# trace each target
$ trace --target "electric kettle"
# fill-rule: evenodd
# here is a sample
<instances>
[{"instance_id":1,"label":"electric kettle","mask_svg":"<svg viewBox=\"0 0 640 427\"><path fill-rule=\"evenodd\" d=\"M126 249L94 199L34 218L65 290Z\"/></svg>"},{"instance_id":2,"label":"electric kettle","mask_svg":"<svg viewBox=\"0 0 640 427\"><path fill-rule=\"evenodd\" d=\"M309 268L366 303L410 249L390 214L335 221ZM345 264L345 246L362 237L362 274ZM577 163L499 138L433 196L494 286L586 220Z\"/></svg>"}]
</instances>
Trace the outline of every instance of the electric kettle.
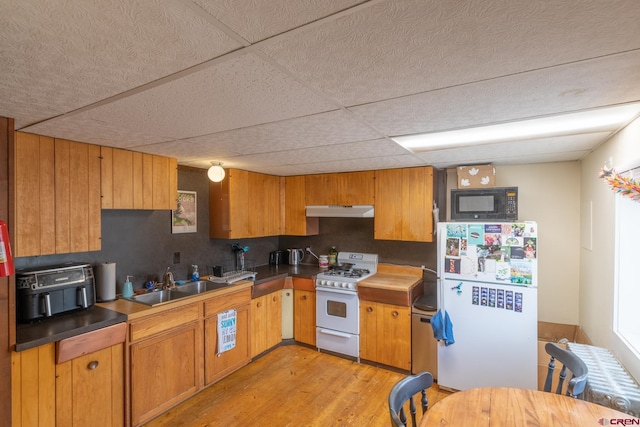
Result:
<instances>
[{"instance_id":1,"label":"electric kettle","mask_svg":"<svg viewBox=\"0 0 640 427\"><path fill-rule=\"evenodd\" d=\"M289 252L289 264L292 265L299 265L303 259L305 254L303 250L301 249L295 248L291 248L286 250Z\"/></svg>"}]
</instances>

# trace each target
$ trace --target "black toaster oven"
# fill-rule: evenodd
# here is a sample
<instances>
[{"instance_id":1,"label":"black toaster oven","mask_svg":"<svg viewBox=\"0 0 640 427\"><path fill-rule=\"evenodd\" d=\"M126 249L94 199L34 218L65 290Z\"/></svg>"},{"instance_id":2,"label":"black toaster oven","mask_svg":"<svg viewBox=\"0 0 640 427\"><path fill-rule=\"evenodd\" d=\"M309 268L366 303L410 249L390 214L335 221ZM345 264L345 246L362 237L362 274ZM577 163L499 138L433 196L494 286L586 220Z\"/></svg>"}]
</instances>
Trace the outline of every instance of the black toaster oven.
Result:
<instances>
[{"instance_id":1,"label":"black toaster oven","mask_svg":"<svg viewBox=\"0 0 640 427\"><path fill-rule=\"evenodd\" d=\"M61 265L26 269L16 271L16 313L18 322L27 322L39 319L51 317L60 314L89 308L95 304L95 281L91 264L71 263Z\"/></svg>"}]
</instances>

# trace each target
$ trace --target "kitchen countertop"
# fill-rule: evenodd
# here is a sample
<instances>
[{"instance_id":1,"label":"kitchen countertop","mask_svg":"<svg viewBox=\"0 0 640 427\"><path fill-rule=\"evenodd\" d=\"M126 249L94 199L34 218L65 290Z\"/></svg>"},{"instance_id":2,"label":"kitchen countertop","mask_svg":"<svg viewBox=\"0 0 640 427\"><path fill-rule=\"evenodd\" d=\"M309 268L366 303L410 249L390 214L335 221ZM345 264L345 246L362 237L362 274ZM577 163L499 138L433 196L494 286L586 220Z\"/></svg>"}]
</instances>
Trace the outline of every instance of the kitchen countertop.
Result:
<instances>
[{"instance_id":1,"label":"kitchen countertop","mask_svg":"<svg viewBox=\"0 0 640 427\"><path fill-rule=\"evenodd\" d=\"M392 274L378 273L358 283L358 288L365 287L383 289L394 291L407 291L421 282L423 278L419 278L412 276L408 276Z\"/></svg>"},{"instance_id":2,"label":"kitchen countertop","mask_svg":"<svg viewBox=\"0 0 640 427\"><path fill-rule=\"evenodd\" d=\"M112 302L99 303L86 310L65 314L49 319L45 319L27 324L18 324L16 334L16 351L21 351L81 334L165 310L167 306L161 305L153 307L120 298ZM301 264L296 266L285 264L279 265L267 265L256 267L256 275L255 282L247 281L240 281L226 288L171 302L171 307L176 307L214 296L221 296L227 293L257 285L279 278L293 277L312 278L324 270L319 268L317 264ZM414 267L402 267L379 264L377 274L359 283L360 287L383 291L408 292L421 282L422 274L421 269Z\"/></svg>"},{"instance_id":3,"label":"kitchen countertop","mask_svg":"<svg viewBox=\"0 0 640 427\"><path fill-rule=\"evenodd\" d=\"M387 264L379 263L377 269L377 274L366 279L358 283L358 287L365 287L395 291L408 291L423 281L423 273L422 268L410 266L403 266L391 264Z\"/></svg>"},{"instance_id":4,"label":"kitchen countertop","mask_svg":"<svg viewBox=\"0 0 640 427\"><path fill-rule=\"evenodd\" d=\"M257 274L256 277L255 284L258 285L264 282L282 277L284 278L288 276L295 277L311 278L324 270L319 268L317 264L301 264L296 266L285 264L281 264L279 265L267 265L256 267L255 270Z\"/></svg>"},{"instance_id":5,"label":"kitchen countertop","mask_svg":"<svg viewBox=\"0 0 640 427\"><path fill-rule=\"evenodd\" d=\"M22 351L42 345L78 335L99 329L119 323L128 321L125 314L95 305L85 310L63 314L52 318L44 319L31 323L17 324L16 331L16 342L15 351Z\"/></svg>"},{"instance_id":6,"label":"kitchen countertop","mask_svg":"<svg viewBox=\"0 0 640 427\"><path fill-rule=\"evenodd\" d=\"M402 266L380 263L378 266L376 274L358 283L358 295L362 301L371 301L410 307L414 300L423 294L424 290L423 285L423 272L421 268L409 266Z\"/></svg>"}]
</instances>

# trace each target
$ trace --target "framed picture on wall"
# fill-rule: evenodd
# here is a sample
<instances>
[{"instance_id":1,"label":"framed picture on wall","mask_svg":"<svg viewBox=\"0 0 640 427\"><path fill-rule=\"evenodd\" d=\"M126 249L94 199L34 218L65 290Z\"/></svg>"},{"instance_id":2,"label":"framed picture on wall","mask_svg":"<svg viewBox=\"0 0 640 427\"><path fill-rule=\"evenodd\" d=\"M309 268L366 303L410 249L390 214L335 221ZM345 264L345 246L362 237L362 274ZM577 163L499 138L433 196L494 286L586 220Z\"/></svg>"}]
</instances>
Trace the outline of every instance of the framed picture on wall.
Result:
<instances>
[{"instance_id":1,"label":"framed picture on wall","mask_svg":"<svg viewBox=\"0 0 640 427\"><path fill-rule=\"evenodd\" d=\"M193 191L188 191L178 190L177 195L177 209L172 211L172 234L187 233L193 233L197 232L197 193Z\"/></svg>"}]
</instances>

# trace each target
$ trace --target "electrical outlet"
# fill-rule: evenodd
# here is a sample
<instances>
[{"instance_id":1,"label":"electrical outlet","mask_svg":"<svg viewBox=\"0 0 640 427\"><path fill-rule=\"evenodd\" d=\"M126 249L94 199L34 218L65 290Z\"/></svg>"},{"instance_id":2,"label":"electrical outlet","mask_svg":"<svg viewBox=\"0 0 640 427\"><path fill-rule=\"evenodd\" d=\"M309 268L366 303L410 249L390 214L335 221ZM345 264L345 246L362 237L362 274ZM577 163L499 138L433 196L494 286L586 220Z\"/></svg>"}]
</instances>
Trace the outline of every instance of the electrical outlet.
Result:
<instances>
[{"instance_id":1,"label":"electrical outlet","mask_svg":"<svg viewBox=\"0 0 640 427\"><path fill-rule=\"evenodd\" d=\"M173 257L173 264L179 264L180 262L180 252L174 252Z\"/></svg>"}]
</instances>

